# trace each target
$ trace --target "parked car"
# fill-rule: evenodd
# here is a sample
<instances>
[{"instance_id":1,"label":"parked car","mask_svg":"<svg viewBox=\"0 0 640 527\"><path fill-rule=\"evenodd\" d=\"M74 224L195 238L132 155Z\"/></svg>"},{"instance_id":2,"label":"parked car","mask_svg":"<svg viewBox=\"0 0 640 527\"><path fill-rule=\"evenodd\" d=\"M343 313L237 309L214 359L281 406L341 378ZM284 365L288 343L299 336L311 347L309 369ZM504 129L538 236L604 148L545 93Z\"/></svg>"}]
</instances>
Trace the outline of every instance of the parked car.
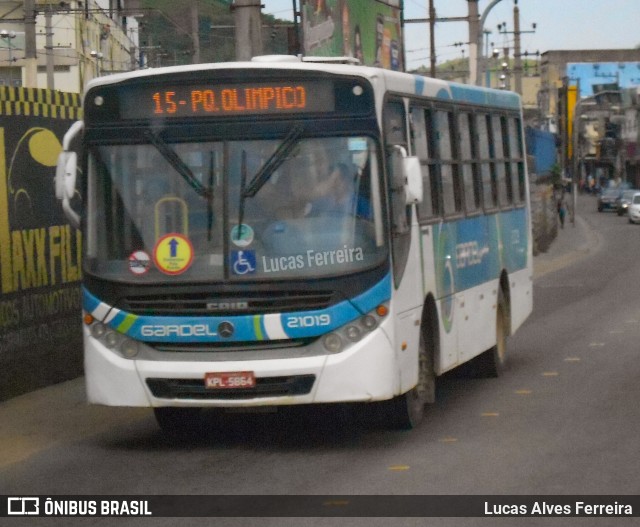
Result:
<instances>
[{"instance_id":1,"label":"parked car","mask_svg":"<svg viewBox=\"0 0 640 527\"><path fill-rule=\"evenodd\" d=\"M601 193L598 198L598 203L597 207L598 212L602 212L604 210L615 210L616 206L616 201L620 195L621 190L617 189L607 188L608 189L603 189Z\"/></svg>"},{"instance_id":2,"label":"parked car","mask_svg":"<svg viewBox=\"0 0 640 527\"><path fill-rule=\"evenodd\" d=\"M622 192L622 193L616 201L616 210L618 215L622 216L627 213L628 208L634 195L639 192L637 189L629 189Z\"/></svg>"},{"instance_id":3,"label":"parked car","mask_svg":"<svg viewBox=\"0 0 640 527\"><path fill-rule=\"evenodd\" d=\"M628 208L628 219L630 223L640 223L640 192L634 193L634 195L630 204Z\"/></svg>"}]
</instances>

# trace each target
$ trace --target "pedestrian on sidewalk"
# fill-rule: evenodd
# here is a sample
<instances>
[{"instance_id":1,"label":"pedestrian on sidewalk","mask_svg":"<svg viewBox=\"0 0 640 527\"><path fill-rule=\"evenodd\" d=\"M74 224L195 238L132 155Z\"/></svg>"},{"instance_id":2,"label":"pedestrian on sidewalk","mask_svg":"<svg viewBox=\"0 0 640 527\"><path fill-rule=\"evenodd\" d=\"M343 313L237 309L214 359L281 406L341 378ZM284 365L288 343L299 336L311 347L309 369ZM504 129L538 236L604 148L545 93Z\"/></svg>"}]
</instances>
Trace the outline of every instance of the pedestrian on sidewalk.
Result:
<instances>
[{"instance_id":1,"label":"pedestrian on sidewalk","mask_svg":"<svg viewBox=\"0 0 640 527\"><path fill-rule=\"evenodd\" d=\"M567 210L567 205L565 200L564 193L563 193L558 200L557 205L557 211L560 223L561 228L563 229Z\"/></svg>"}]
</instances>

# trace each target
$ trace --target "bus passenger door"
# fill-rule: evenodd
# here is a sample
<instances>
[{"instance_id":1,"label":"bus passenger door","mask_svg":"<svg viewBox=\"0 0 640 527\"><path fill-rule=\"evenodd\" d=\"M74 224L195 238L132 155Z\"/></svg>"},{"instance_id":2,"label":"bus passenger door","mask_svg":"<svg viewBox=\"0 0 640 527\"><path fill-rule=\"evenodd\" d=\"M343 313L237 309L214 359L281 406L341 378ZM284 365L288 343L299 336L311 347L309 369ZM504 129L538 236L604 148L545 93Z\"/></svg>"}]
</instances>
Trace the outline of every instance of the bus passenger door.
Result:
<instances>
[{"instance_id":1,"label":"bus passenger door","mask_svg":"<svg viewBox=\"0 0 640 527\"><path fill-rule=\"evenodd\" d=\"M422 294L423 289L420 253L419 231L414 205L406 205L402 152L408 150L406 113L403 101L391 101L386 104L384 114L384 127L388 175L389 202L391 217L391 232L392 266L394 290L392 294L395 322L393 342L399 367L400 392L406 392L418 382L418 353L423 299Z\"/></svg>"}]
</instances>

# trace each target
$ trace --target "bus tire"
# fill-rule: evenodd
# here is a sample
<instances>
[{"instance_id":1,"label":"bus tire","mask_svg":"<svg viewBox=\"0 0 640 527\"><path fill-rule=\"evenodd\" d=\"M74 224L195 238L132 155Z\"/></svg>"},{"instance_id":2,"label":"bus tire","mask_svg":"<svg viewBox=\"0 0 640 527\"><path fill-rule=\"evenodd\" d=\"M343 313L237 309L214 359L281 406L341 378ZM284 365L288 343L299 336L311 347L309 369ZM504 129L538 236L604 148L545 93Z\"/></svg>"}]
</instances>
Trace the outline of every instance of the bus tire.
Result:
<instances>
[{"instance_id":1,"label":"bus tire","mask_svg":"<svg viewBox=\"0 0 640 527\"><path fill-rule=\"evenodd\" d=\"M410 430L417 427L424 419L426 403L435 402L435 373L433 363L433 353L427 347L423 331L421 331L420 338L418 360L418 384L409 391L386 402L386 420L390 428L401 430Z\"/></svg>"},{"instance_id":2,"label":"bus tire","mask_svg":"<svg viewBox=\"0 0 640 527\"><path fill-rule=\"evenodd\" d=\"M161 430L172 437L179 438L186 438L191 437L202 430L202 423L201 408L187 407L157 407L153 409L156 420Z\"/></svg>"},{"instance_id":3,"label":"bus tire","mask_svg":"<svg viewBox=\"0 0 640 527\"><path fill-rule=\"evenodd\" d=\"M507 346L506 342L508 330L508 321L507 317L508 309L502 289L499 290L496 314L496 345L478 356L476 370L477 376L482 377L498 377L503 374L506 367L506 358Z\"/></svg>"}]
</instances>

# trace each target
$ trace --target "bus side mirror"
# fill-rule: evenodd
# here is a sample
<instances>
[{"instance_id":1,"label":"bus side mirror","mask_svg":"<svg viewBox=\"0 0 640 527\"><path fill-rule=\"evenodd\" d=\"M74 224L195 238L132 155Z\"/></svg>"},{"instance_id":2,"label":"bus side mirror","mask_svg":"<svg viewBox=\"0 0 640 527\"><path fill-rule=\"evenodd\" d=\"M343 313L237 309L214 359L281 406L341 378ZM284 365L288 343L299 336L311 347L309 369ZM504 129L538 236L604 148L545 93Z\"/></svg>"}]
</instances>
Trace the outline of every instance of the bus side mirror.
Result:
<instances>
[{"instance_id":1,"label":"bus side mirror","mask_svg":"<svg viewBox=\"0 0 640 527\"><path fill-rule=\"evenodd\" d=\"M408 205L421 203L423 198L423 184L422 175L419 158L412 156L403 158L403 169L405 180L405 196L406 204Z\"/></svg>"},{"instance_id":2,"label":"bus side mirror","mask_svg":"<svg viewBox=\"0 0 640 527\"><path fill-rule=\"evenodd\" d=\"M76 152L71 150L71 144L73 140L81 134L84 126L82 121L76 121L65 134L62 144L63 150L59 155L57 162L55 178L55 188L56 198L62 201L62 207L65 214L71 225L77 229L80 229L80 218L78 213L72 209L70 201L75 195L78 165Z\"/></svg>"},{"instance_id":3,"label":"bus side mirror","mask_svg":"<svg viewBox=\"0 0 640 527\"><path fill-rule=\"evenodd\" d=\"M393 145L391 148L392 170L392 179L391 188L396 192L401 191L404 195L404 204L408 205L421 203L423 198L423 188L422 175L419 158L412 156L408 156L405 148L399 145Z\"/></svg>"},{"instance_id":4,"label":"bus side mirror","mask_svg":"<svg viewBox=\"0 0 640 527\"><path fill-rule=\"evenodd\" d=\"M77 168L77 154L74 152L64 151L59 154L57 162L55 180L56 198L63 201L66 199L69 200L73 198L75 192Z\"/></svg>"}]
</instances>

